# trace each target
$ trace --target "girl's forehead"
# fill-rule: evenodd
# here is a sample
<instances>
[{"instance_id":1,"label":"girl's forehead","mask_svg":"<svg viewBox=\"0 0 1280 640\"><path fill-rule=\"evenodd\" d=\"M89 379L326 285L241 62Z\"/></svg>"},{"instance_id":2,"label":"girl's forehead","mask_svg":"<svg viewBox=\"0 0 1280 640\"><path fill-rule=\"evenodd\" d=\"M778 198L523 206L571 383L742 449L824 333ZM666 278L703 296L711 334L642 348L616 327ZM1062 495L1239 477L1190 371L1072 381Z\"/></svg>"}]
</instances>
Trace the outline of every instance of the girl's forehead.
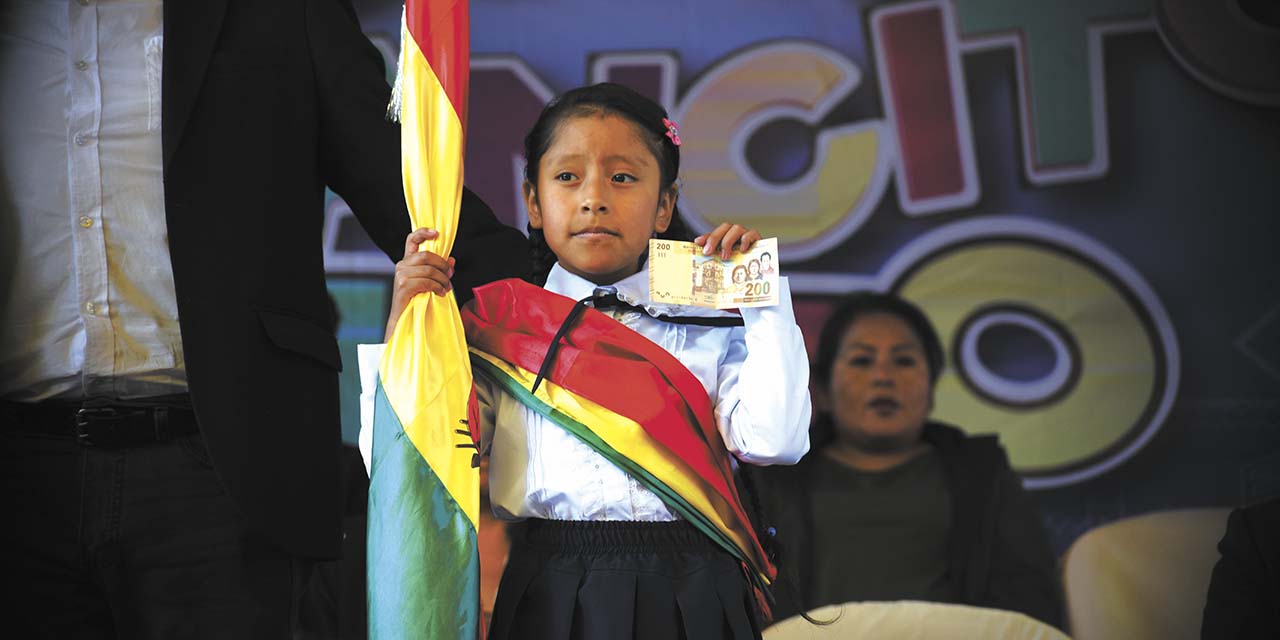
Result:
<instances>
[{"instance_id":1,"label":"girl's forehead","mask_svg":"<svg viewBox=\"0 0 1280 640\"><path fill-rule=\"evenodd\" d=\"M642 132L637 124L621 116L605 113L575 115L567 117L556 126L546 156L557 155L587 153L594 155L617 155L651 163L656 160L642 136Z\"/></svg>"}]
</instances>

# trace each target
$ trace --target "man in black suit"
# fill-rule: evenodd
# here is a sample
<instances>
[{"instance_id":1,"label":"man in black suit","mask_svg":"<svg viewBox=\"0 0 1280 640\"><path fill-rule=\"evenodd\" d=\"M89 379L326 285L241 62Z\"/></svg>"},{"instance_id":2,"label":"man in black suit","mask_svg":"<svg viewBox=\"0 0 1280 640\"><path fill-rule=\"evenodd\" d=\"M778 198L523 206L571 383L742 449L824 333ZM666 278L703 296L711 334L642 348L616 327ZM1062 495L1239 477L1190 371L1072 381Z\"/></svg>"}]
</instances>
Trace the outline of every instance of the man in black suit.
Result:
<instances>
[{"instance_id":1,"label":"man in black suit","mask_svg":"<svg viewBox=\"0 0 1280 640\"><path fill-rule=\"evenodd\" d=\"M0 500L13 523L0 534L7 594L15 594L22 637L288 637L312 560L337 557L340 549L338 371L341 366L325 284L320 243L324 186L344 197L374 242L396 259L410 230L400 179L399 130L383 118L389 94L380 57L361 32L348 0L202 0L198 2L75 0L69 3L12 0L0 10L0 279L4 324L0 333ZM465 299L471 285L522 272L524 240L467 193L456 248L455 290Z\"/></svg>"}]
</instances>

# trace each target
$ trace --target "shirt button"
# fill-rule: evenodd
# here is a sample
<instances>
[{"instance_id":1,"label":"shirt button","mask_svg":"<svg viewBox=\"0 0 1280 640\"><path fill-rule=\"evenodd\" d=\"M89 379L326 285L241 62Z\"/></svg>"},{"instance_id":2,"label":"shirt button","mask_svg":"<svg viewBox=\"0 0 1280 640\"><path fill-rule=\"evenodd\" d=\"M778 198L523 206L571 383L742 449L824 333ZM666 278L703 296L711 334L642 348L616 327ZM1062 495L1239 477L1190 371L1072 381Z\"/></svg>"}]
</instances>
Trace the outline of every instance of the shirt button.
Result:
<instances>
[{"instance_id":1,"label":"shirt button","mask_svg":"<svg viewBox=\"0 0 1280 640\"><path fill-rule=\"evenodd\" d=\"M86 302L84 306L85 312L91 315L95 313L96 309L96 305L91 302Z\"/></svg>"},{"instance_id":2,"label":"shirt button","mask_svg":"<svg viewBox=\"0 0 1280 640\"><path fill-rule=\"evenodd\" d=\"M93 226L93 219L87 216L81 216L78 221L80 226L84 228L89 228Z\"/></svg>"},{"instance_id":3,"label":"shirt button","mask_svg":"<svg viewBox=\"0 0 1280 640\"><path fill-rule=\"evenodd\" d=\"M89 136L82 134L77 134L74 139L75 144L78 146L85 146L89 141Z\"/></svg>"},{"instance_id":4,"label":"shirt button","mask_svg":"<svg viewBox=\"0 0 1280 640\"><path fill-rule=\"evenodd\" d=\"M75 68L82 71L88 68L89 66L88 62L84 60L80 60L75 63Z\"/></svg>"},{"instance_id":5,"label":"shirt button","mask_svg":"<svg viewBox=\"0 0 1280 640\"><path fill-rule=\"evenodd\" d=\"M78 4L82 6L87 6L89 5L91 0L77 0Z\"/></svg>"}]
</instances>

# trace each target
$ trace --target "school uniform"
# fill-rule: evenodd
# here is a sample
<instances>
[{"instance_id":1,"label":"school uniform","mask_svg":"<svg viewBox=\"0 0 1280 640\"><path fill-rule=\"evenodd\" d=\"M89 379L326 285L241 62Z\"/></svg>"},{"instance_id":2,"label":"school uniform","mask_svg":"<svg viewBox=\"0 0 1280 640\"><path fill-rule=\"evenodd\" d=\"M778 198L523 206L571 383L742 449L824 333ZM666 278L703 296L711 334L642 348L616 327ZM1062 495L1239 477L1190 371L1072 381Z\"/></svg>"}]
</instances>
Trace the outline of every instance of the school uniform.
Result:
<instances>
[{"instance_id":1,"label":"school uniform","mask_svg":"<svg viewBox=\"0 0 1280 640\"><path fill-rule=\"evenodd\" d=\"M685 503L655 494L645 472L629 473L599 449L552 420L544 407L484 374L485 367L474 367L482 450L490 453L489 493L495 516L515 523L512 548L493 614L490 638L620 638L633 637L758 638L760 625L743 562L708 535L701 521L689 522ZM647 268L609 287L601 287L554 266L544 287L568 308L575 301L593 298L616 301L600 311L617 323L593 315L590 322L607 323L625 340L629 334L649 347L656 345L692 375L708 402L705 419L719 440L708 443L728 469L728 456L757 465L796 463L808 450L808 368L802 336L794 320L786 279L780 279L780 303L774 307L741 310L742 326L728 326L739 316L715 310L654 303L648 296ZM567 350L548 376L549 384L561 383L554 372L586 367L589 357L572 350L593 348L570 330L565 341ZM381 349L362 349L361 368L369 392ZM639 379L609 379L621 396L644 388ZM515 299L522 305L534 298L526 291ZM468 325L468 341L482 344ZM548 313L554 325L566 314Z\"/></svg>"}]
</instances>

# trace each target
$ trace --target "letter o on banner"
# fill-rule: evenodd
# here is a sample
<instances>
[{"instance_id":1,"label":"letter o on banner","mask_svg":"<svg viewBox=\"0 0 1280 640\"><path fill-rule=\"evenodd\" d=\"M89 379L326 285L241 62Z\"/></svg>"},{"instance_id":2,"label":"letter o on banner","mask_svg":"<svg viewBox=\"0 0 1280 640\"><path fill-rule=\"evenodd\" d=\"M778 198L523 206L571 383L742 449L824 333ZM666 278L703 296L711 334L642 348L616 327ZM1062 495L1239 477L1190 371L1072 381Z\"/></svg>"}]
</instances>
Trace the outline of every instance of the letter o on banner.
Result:
<instances>
[{"instance_id":1,"label":"letter o on banner","mask_svg":"<svg viewBox=\"0 0 1280 640\"><path fill-rule=\"evenodd\" d=\"M934 323L948 352L948 365L936 387L934 417L976 433L997 433L1029 489L1071 485L1114 468L1145 446L1163 424L1177 390L1179 359L1175 337L1166 312L1147 284L1125 261L1097 242L1069 229L1024 219L986 218L949 225L904 248L884 271L891 289L919 305ZM1014 336L1014 349L988 348L989 343ZM1009 367L1009 362L1030 355L1034 366Z\"/></svg>"}]
</instances>

